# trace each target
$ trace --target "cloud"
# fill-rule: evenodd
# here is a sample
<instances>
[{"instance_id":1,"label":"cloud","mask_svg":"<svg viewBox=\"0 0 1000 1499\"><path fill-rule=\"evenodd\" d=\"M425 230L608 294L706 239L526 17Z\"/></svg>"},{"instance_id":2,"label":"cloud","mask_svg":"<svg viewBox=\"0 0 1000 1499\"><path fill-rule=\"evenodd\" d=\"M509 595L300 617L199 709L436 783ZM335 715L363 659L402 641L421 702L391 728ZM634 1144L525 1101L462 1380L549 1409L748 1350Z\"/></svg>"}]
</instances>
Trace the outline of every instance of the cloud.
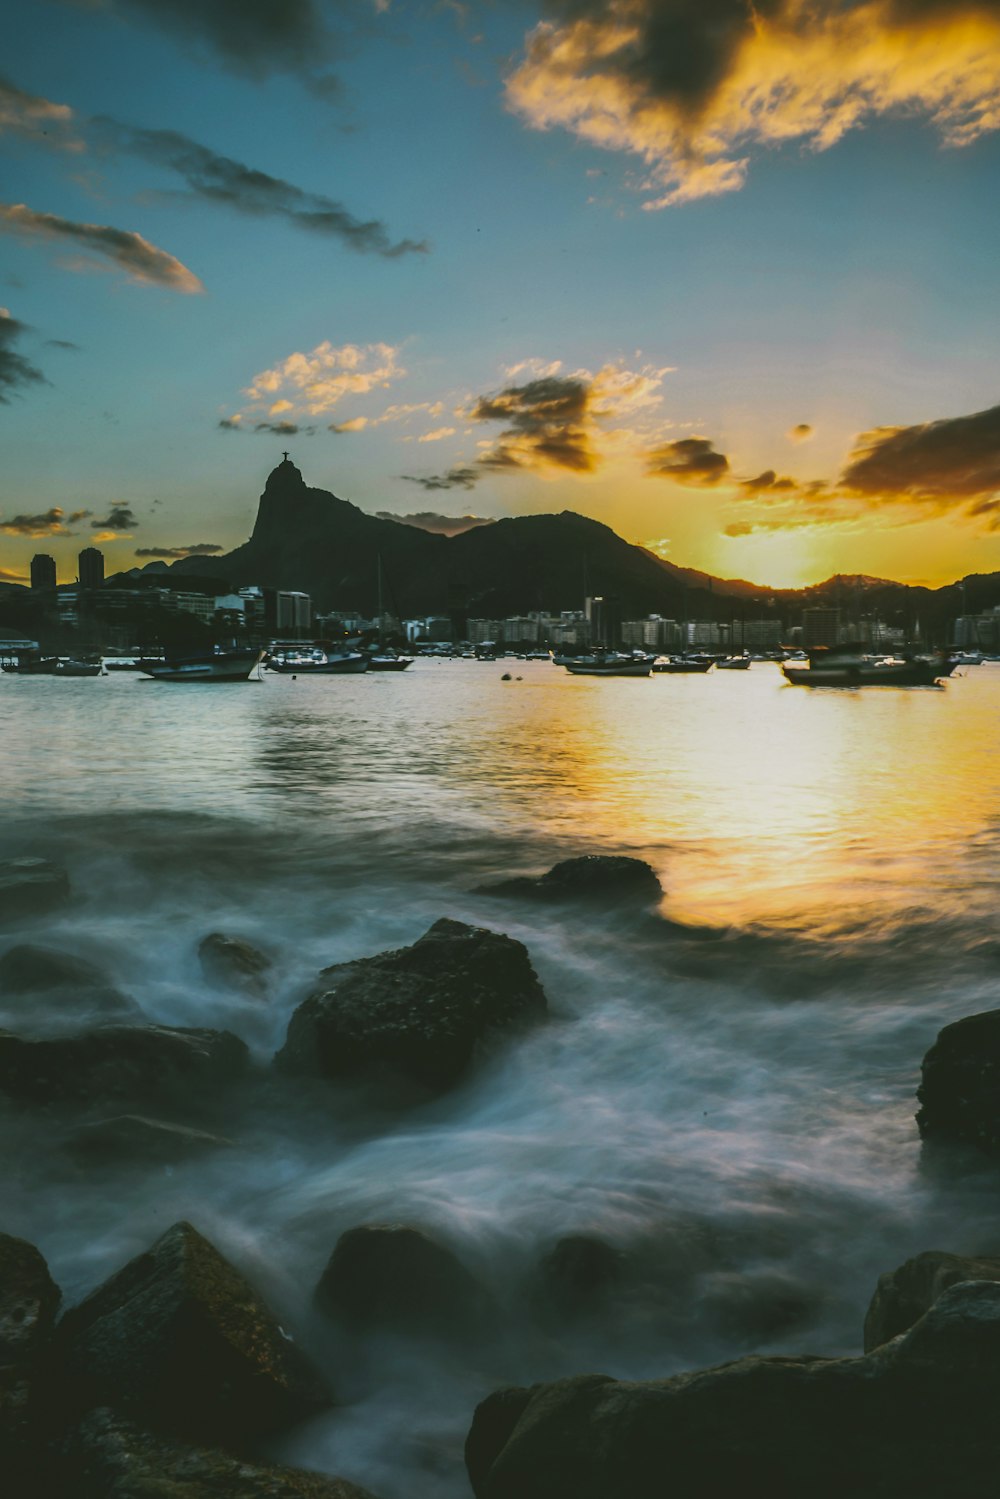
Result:
<instances>
[{"instance_id":1,"label":"cloud","mask_svg":"<svg viewBox=\"0 0 1000 1499\"><path fill-rule=\"evenodd\" d=\"M11 133L34 141L43 140L46 144L74 150L80 148L80 142L75 139L70 130L74 112L68 106L55 103L23 91L4 77L0 76L0 134Z\"/></svg>"},{"instance_id":2,"label":"cloud","mask_svg":"<svg viewBox=\"0 0 1000 1499\"><path fill-rule=\"evenodd\" d=\"M65 351L80 352L81 346L69 340L55 339L45 339L45 346Z\"/></svg>"},{"instance_id":3,"label":"cloud","mask_svg":"<svg viewBox=\"0 0 1000 1499\"><path fill-rule=\"evenodd\" d=\"M17 233L27 237L67 241L111 262L126 271L130 279L139 283L158 285L187 294L204 292L203 283L177 259L152 244L137 233L108 226L74 222L52 214L36 212L25 205L0 203L0 231Z\"/></svg>"},{"instance_id":4,"label":"cloud","mask_svg":"<svg viewBox=\"0 0 1000 1499\"><path fill-rule=\"evenodd\" d=\"M15 584L25 584L29 581L27 575L17 573L0 566L0 583Z\"/></svg>"},{"instance_id":5,"label":"cloud","mask_svg":"<svg viewBox=\"0 0 1000 1499\"><path fill-rule=\"evenodd\" d=\"M181 559L194 556L208 556L222 553L225 549L220 544L199 543L186 546L165 547L153 546L145 547L136 549L134 555L138 557L165 559Z\"/></svg>"},{"instance_id":6,"label":"cloud","mask_svg":"<svg viewBox=\"0 0 1000 1499\"><path fill-rule=\"evenodd\" d=\"M48 383L41 371L12 346L29 330L26 325L11 316L7 309L0 307L0 403L9 404L12 395L19 393L23 388L42 383Z\"/></svg>"},{"instance_id":7,"label":"cloud","mask_svg":"<svg viewBox=\"0 0 1000 1499\"><path fill-rule=\"evenodd\" d=\"M789 441L796 443L801 443L811 440L814 435L814 427L808 423L798 423L789 429L786 435Z\"/></svg>"},{"instance_id":8,"label":"cloud","mask_svg":"<svg viewBox=\"0 0 1000 1499\"><path fill-rule=\"evenodd\" d=\"M277 400L288 402L283 409L295 412L297 419L325 414L348 395L359 395L386 388L407 373L399 364L400 348L383 343L362 345L348 344L338 347L325 340L308 352L295 352L271 368L257 373L244 393L254 408L271 410ZM224 424L233 429L247 413L227 418Z\"/></svg>"},{"instance_id":9,"label":"cloud","mask_svg":"<svg viewBox=\"0 0 1000 1499\"><path fill-rule=\"evenodd\" d=\"M428 476L401 475L404 480L418 484L429 492L461 488L467 490L472 490L482 476L481 467L466 465L453 467L443 474Z\"/></svg>"},{"instance_id":10,"label":"cloud","mask_svg":"<svg viewBox=\"0 0 1000 1499\"><path fill-rule=\"evenodd\" d=\"M652 476L668 478L683 485L702 488L713 487L729 473L729 461L726 456L714 450L712 440L700 437L690 437L667 442L652 450L647 456L647 473Z\"/></svg>"},{"instance_id":11,"label":"cloud","mask_svg":"<svg viewBox=\"0 0 1000 1499\"><path fill-rule=\"evenodd\" d=\"M217 153L180 133L170 131L137 129L104 117L93 122L104 145L130 153L181 176L194 196L254 217L279 217L301 229L337 239L356 252L375 254L388 258L429 251L427 242L408 239L393 241L381 220L359 220L339 202L320 194L307 192L284 180Z\"/></svg>"},{"instance_id":12,"label":"cloud","mask_svg":"<svg viewBox=\"0 0 1000 1499\"><path fill-rule=\"evenodd\" d=\"M772 494L799 492L802 488L800 481L786 476L779 476L774 469L768 469L753 478L739 481L740 488L748 496L758 496L765 493Z\"/></svg>"},{"instance_id":13,"label":"cloud","mask_svg":"<svg viewBox=\"0 0 1000 1499\"><path fill-rule=\"evenodd\" d=\"M315 426L300 426L299 424L287 421L274 422L260 421L254 425L254 432L267 432L280 436L311 435L315 433Z\"/></svg>"},{"instance_id":14,"label":"cloud","mask_svg":"<svg viewBox=\"0 0 1000 1499\"><path fill-rule=\"evenodd\" d=\"M349 434L362 431L369 425L369 418L360 416L341 423L333 423L329 424L328 430L336 434Z\"/></svg>"},{"instance_id":15,"label":"cloud","mask_svg":"<svg viewBox=\"0 0 1000 1499\"><path fill-rule=\"evenodd\" d=\"M45 512L33 515L19 514L5 520L0 518L0 531L7 534L34 537L69 535L73 534L63 522L68 519L71 524L75 523L90 515L90 511L74 511L68 518L61 507L52 507Z\"/></svg>"},{"instance_id":16,"label":"cloud","mask_svg":"<svg viewBox=\"0 0 1000 1499\"><path fill-rule=\"evenodd\" d=\"M507 78L507 105L535 129L565 128L595 146L634 153L646 163L647 207L656 209L740 189L745 182L753 150L794 142L813 150L827 150L849 132L882 115L906 115L930 120L947 146L961 147L1000 127L1000 18L993 0L770 0L548 0L548 16L528 35L524 56Z\"/></svg>"},{"instance_id":17,"label":"cloud","mask_svg":"<svg viewBox=\"0 0 1000 1499\"><path fill-rule=\"evenodd\" d=\"M113 532L128 531L138 527L138 520L131 508L123 504L112 504L108 516L102 519L95 519L90 522L91 528Z\"/></svg>"},{"instance_id":18,"label":"cloud","mask_svg":"<svg viewBox=\"0 0 1000 1499\"><path fill-rule=\"evenodd\" d=\"M974 414L905 427L882 427L860 434L839 480L840 489L875 502L909 501L943 510L964 506L984 515L992 511L991 497L1000 493L1000 405Z\"/></svg>"},{"instance_id":19,"label":"cloud","mask_svg":"<svg viewBox=\"0 0 1000 1499\"><path fill-rule=\"evenodd\" d=\"M460 534L468 530L492 524L492 519L470 515L450 516L434 512L426 511L403 515L390 512L378 511L375 518L391 521L433 533L449 536Z\"/></svg>"},{"instance_id":20,"label":"cloud","mask_svg":"<svg viewBox=\"0 0 1000 1499\"><path fill-rule=\"evenodd\" d=\"M299 75L316 92L329 95L337 86L326 70L337 48L327 24L326 10L320 0L103 0L101 8L119 16L135 16L216 55L232 70L258 79L284 72ZM93 9L94 0L70 0L84 8ZM347 15L347 5L340 5L341 16Z\"/></svg>"},{"instance_id":21,"label":"cloud","mask_svg":"<svg viewBox=\"0 0 1000 1499\"><path fill-rule=\"evenodd\" d=\"M420 443L428 443L442 440L448 437L455 435L456 428L444 426L433 430L419 436L416 440Z\"/></svg>"}]
</instances>

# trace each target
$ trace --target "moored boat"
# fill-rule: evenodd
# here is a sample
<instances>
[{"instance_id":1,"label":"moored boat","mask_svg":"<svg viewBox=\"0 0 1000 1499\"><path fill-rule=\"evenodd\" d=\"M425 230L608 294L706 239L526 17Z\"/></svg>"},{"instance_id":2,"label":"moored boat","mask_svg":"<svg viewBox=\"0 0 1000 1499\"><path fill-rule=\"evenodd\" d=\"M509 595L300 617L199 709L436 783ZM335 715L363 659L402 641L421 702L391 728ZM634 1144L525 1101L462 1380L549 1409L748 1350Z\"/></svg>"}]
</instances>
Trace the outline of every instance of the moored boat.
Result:
<instances>
[{"instance_id":1,"label":"moored boat","mask_svg":"<svg viewBox=\"0 0 1000 1499\"><path fill-rule=\"evenodd\" d=\"M370 658L362 652L320 653L311 656L288 654L272 657L267 663L270 670L287 675L333 675L361 673L369 669Z\"/></svg>"},{"instance_id":2,"label":"moored boat","mask_svg":"<svg viewBox=\"0 0 1000 1499\"><path fill-rule=\"evenodd\" d=\"M368 665L370 671L382 671L399 672L408 668L412 663L412 658L401 657L393 651L385 651L369 656Z\"/></svg>"},{"instance_id":3,"label":"moored boat","mask_svg":"<svg viewBox=\"0 0 1000 1499\"><path fill-rule=\"evenodd\" d=\"M599 656L579 657L574 660L566 659L564 663L566 669L570 674L606 677L649 677L653 664L650 658L609 655L604 657Z\"/></svg>"},{"instance_id":4,"label":"moored boat","mask_svg":"<svg viewBox=\"0 0 1000 1499\"><path fill-rule=\"evenodd\" d=\"M736 656L726 658L718 659L715 664L718 669L723 670L746 670L750 668L751 661L749 656Z\"/></svg>"},{"instance_id":5,"label":"moored boat","mask_svg":"<svg viewBox=\"0 0 1000 1499\"><path fill-rule=\"evenodd\" d=\"M656 673L683 674L706 673L711 669L714 663L712 657L694 656L678 656L655 661L651 669Z\"/></svg>"},{"instance_id":6,"label":"moored boat","mask_svg":"<svg viewBox=\"0 0 1000 1499\"><path fill-rule=\"evenodd\" d=\"M227 682L246 681L262 659L263 651L254 648L232 649L228 650L216 648L216 651L145 659L139 662L139 669L147 676L160 681Z\"/></svg>"},{"instance_id":7,"label":"moored boat","mask_svg":"<svg viewBox=\"0 0 1000 1499\"><path fill-rule=\"evenodd\" d=\"M810 652L808 666L782 663L782 671L788 683L813 687L857 687L869 685L920 686L934 685L951 674L955 663L946 656L916 656L901 658L872 657L861 653L820 647Z\"/></svg>"}]
</instances>

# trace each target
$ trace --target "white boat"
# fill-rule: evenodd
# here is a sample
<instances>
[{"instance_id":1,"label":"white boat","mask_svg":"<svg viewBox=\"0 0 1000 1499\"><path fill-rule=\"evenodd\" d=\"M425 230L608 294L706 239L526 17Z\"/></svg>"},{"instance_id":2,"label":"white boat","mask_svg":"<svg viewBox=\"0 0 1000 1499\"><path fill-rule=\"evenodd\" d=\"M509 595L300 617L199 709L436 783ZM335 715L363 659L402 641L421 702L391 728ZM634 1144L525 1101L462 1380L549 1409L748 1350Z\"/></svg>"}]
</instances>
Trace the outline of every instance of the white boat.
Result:
<instances>
[{"instance_id":1,"label":"white boat","mask_svg":"<svg viewBox=\"0 0 1000 1499\"><path fill-rule=\"evenodd\" d=\"M281 674L308 675L354 674L369 670L370 658L362 652L342 652L338 653L316 653L311 655L283 654L272 658L268 663L270 669Z\"/></svg>"},{"instance_id":2,"label":"white boat","mask_svg":"<svg viewBox=\"0 0 1000 1499\"><path fill-rule=\"evenodd\" d=\"M162 659L147 659L139 662L139 669L146 675L158 681L216 682L247 681L264 654L260 649L236 649L226 650L218 648L214 651L187 655L168 656Z\"/></svg>"}]
</instances>

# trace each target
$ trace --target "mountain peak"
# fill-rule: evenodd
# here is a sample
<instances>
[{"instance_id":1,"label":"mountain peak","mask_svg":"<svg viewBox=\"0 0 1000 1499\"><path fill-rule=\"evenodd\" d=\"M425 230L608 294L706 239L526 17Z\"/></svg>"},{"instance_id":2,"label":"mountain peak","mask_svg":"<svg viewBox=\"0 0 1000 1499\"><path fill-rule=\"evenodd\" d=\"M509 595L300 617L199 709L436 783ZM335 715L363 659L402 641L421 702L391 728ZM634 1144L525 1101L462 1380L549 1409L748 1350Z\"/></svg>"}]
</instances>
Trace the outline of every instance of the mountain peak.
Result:
<instances>
[{"instance_id":1,"label":"mountain peak","mask_svg":"<svg viewBox=\"0 0 1000 1499\"><path fill-rule=\"evenodd\" d=\"M266 481L265 494L286 493L296 493L306 488L302 474L285 452L282 462L271 471Z\"/></svg>"}]
</instances>

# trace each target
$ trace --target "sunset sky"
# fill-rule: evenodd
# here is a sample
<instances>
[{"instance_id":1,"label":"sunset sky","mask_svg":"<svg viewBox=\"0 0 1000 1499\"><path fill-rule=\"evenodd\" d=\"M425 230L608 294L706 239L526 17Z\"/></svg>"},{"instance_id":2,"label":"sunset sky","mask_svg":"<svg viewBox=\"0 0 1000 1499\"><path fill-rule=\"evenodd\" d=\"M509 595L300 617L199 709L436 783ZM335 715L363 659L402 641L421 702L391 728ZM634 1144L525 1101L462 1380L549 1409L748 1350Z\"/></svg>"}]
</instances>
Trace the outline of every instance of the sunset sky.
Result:
<instances>
[{"instance_id":1,"label":"sunset sky","mask_svg":"<svg viewBox=\"0 0 1000 1499\"><path fill-rule=\"evenodd\" d=\"M112 569L191 552L227 551L247 537L265 477L286 447L308 481L376 513L495 517L573 508L682 564L781 587L816 581L840 570L933 583L1000 568L1000 6L995 0L643 0L468 4L461 0L42 0L5 9L0 85L0 580L22 580L33 552L51 552L69 582L81 546L100 544Z\"/></svg>"}]
</instances>

